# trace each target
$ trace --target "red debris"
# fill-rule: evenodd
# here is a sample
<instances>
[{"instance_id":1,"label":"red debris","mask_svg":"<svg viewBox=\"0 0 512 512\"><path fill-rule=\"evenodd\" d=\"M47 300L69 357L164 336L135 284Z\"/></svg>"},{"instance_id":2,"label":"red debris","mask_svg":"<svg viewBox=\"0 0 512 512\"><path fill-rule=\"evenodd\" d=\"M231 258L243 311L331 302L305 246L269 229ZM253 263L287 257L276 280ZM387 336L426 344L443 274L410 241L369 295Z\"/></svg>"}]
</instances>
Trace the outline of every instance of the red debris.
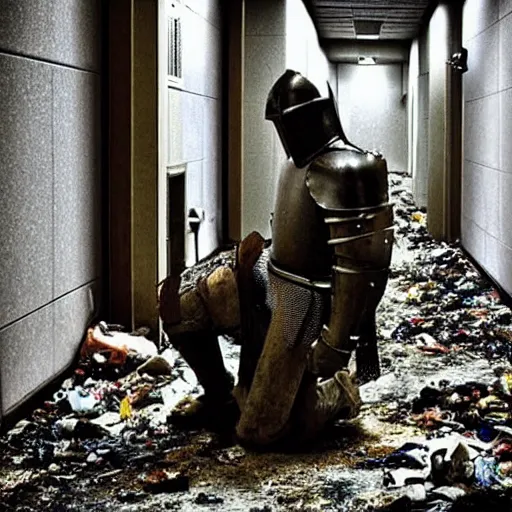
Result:
<instances>
[{"instance_id":1,"label":"red debris","mask_svg":"<svg viewBox=\"0 0 512 512\"><path fill-rule=\"evenodd\" d=\"M105 352L109 353L109 364L116 364L121 365L125 363L128 352L127 346L118 346L110 344L106 340L101 340L95 337L93 328L89 328L87 332L87 337L81 349L80 355L83 358L98 352Z\"/></svg>"},{"instance_id":2,"label":"red debris","mask_svg":"<svg viewBox=\"0 0 512 512\"><path fill-rule=\"evenodd\" d=\"M434 344L418 346L419 350L432 354L436 354L440 353L445 354L450 352L449 348L439 343Z\"/></svg>"},{"instance_id":3,"label":"red debris","mask_svg":"<svg viewBox=\"0 0 512 512\"><path fill-rule=\"evenodd\" d=\"M163 470L156 470L146 476L143 484L144 488L147 492L158 493L171 492L188 491L189 487L189 477L178 472L171 472Z\"/></svg>"}]
</instances>

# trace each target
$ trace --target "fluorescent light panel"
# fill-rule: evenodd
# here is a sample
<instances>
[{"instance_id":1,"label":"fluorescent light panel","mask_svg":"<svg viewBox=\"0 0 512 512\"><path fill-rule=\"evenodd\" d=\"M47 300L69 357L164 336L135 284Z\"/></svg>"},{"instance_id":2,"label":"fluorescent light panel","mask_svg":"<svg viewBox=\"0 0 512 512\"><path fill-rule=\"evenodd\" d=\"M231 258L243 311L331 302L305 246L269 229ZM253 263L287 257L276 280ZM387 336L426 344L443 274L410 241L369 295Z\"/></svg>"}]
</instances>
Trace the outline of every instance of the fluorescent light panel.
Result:
<instances>
[{"instance_id":1,"label":"fluorescent light panel","mask_svg":"<svg viewBox=\"0 0 512 512\"><path fill-rule=\"evenodd\" d=\"M375 59L372 57L359 56L358 64L363 65L375 65L376 63Z\"/></svg>"},{"instance_id":2,"label":"fluorescent light panel","mask_svg":"<svg viewBox=\"0 0 512 512\"><path fill-rule=\"evenodd\" d=\"M363 40L375 40L379 39L379 34L370 34L362 35L356 34L356 39Z\"/></svg>"}]
</instances>

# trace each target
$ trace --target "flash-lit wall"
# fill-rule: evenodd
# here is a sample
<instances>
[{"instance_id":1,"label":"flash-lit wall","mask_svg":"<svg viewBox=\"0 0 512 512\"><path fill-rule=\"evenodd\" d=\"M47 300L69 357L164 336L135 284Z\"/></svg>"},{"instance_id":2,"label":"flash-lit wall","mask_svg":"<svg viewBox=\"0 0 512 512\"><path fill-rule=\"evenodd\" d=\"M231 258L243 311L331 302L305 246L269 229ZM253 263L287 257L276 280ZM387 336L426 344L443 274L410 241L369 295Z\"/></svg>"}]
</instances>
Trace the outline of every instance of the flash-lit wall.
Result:
<instances>
[{"instance_id":1,"label":"flash-lit wall","mask_svg":"<svg viewBox=\"0 0 512 512\"><path fill-rule=\"evenodd\" d=\"M429 116L429 57L428 30L425 28L411 46L410 58L411 62L409 78L409 82L412 93L409 104L411 115L410 119L412 131L412 155L410 155L413 192L414 198L418 206L426 207L428 194L428 138Z\"/></svg>"},{"instance_id":2,"label":"flash-lit wall","mask_svg":"<svg viewBox=\"0 0 512 512\"><path fill-rule=\"evenodd\" d=\"M407 171L408 152L407 147L407 114L406 99L404 95L407 90L406 81L407 74L402 63L375 65L363 65L344 63L338 64L338 99L340 115L348 139L355 144L366 149L375 149L381 152L387 161L389 170L402 172Z\"/></svg>"},{"instance_id":3,"label":"flash-lit wall","mask_svg":"<svg viewBox=\"0 0 512 512\"><path fill-rule=\"evenodd\" d=\"M462 244L480 264L508 293L512 293L512 200L512 80L512 60L509 55L512 42L512 1L466 0L463 13L463 40L469 56L468 61L469 71L463 75L464 95L464 154L462 200Z\"/></svg>"},{"instance_id":4,"label":"flash-lit wall","mask_svg":"<svg viewBox=\"0 0 512 512\"><path fill-rule=\"evenodd\" d=\"M100 220L102 215L100 149L100 2L89 0L34 0L19 2L0 0L0 138L0 371L0 414L9 412L71 364L99 300L101 277L101 231Z\"/></svg>"},{"instance_id":5,"label":"flash-lit wall","mask_svg":"<svg viewBox=\"0 0 512 512\"><path fill-rule=\"evenodd\" d=\"M199 228L199 257L202 258L217 248L221 239L222 210L221 183L221 94L222 63L221 42L221 0L186 0L181 4L183 81L175 86L171 85L168 89L167 110L168 125L166 131L168 138L165 142L166 162L168 167L186 164L186 208L200 208L204 213L204 219ZM186 253L187 265L195 262L194 235L189 231L186 240Z\"/></svg>"},{"instance_id":6,"label":"flash-lit wall","mask_svg":"<svg viewBox=\"0 0 512 512\"><path fill-rule=\"evenodd\" d=\"M269 90L280 75L288 68L299 71L313 81L323 95L327 93L326 83L329 78L330 67L324 54L319 45L315 28L301 0L246 0L245 54L244 101L243 184L242 203L242 236L256 229L265 237L270 237L270 216L273 206L278 173L286 157L272 123L264 119L265 106Z\"/></svg>"}]
</instances>

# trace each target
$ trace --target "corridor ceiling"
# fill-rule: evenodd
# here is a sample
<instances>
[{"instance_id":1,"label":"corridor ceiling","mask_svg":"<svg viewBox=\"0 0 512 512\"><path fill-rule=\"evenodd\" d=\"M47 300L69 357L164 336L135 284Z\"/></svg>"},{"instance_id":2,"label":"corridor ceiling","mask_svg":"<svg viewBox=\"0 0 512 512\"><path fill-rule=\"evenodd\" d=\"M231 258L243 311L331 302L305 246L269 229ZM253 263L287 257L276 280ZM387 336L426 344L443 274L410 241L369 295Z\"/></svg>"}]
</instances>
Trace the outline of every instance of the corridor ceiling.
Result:
<instances>
[{"instance_id":1,"label":"corridor ceiling","mask_svg":"<svg viewBox=\"0 0 512 512\"><path fill-rule=\"evenodd\" d=\"M379 40L409 40L414 38L417 34L421 23L426 11L434 2L430 0L372 0L360 1L338 0L306 0L320 37L324 39L355 39L357 35L362 36L379 33Z\"/></svg>"}]
</instances>

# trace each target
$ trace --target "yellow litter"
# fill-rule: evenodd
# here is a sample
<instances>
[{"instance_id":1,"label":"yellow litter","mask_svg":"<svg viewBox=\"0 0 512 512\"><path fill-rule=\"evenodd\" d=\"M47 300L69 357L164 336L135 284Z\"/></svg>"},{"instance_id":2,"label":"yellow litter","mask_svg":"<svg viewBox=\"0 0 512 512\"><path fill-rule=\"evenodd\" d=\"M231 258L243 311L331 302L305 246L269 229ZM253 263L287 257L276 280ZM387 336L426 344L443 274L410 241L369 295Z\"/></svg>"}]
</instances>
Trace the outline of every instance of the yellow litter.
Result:
<instances>
[{"instance_id":1,"label":"yellow litter","mask_svg":"<svg viewBox=\"0 0 512 512\"><path fill-rule=\"evenodd\" d=\"M120 409L119 413L120 415L120 419L123 420L130 418L131 418L132 414L132 408L128 396L127 396L121 401L120 405Z\"/></svg>"}]
</instances>

